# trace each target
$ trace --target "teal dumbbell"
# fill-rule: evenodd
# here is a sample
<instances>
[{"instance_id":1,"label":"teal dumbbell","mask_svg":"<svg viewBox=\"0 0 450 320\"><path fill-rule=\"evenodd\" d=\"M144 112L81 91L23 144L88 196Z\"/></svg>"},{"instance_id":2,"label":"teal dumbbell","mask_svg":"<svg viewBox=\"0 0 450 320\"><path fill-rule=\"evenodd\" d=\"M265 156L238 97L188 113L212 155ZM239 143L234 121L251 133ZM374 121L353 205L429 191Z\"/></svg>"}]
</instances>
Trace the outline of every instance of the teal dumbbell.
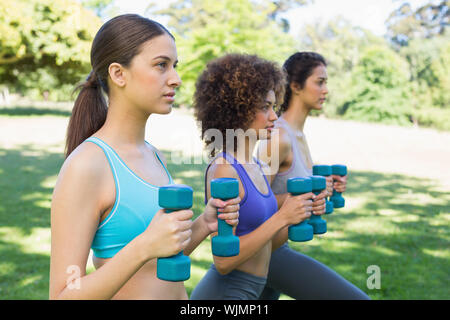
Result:
<instances>
[{"instance_id":1,"label":"teal dumbbell","mask_svg":"<svg viewBox=\"0 0 450 320\"><path fill-rule=\"evenodd\" d=\"M313 175L323 176L326 177L331 176L332 172L332 170L331 166L327 165L314 165L313 168ZM326 201L326 205L325 214L330 214L332 213L334 209L333 202L328 200L329 199L325 199Z\"/></svg>"},{"instance_id":2,"label":"teal dumbbell","mask_svg":"<svg viewBox=\"0 0 450 320\"><path fill-rule=\"evenodd\" d=\"M308 222L313 227L314 233L315 234L321 234L326 233L327 229L327 225L326 221L321 218L321 216L312 214ZM323 176L313 175L312 177L311 175L312 183L312 192L316 195L320 194L325 188L326 190L326 180Z\"/></svg>"},{"instance_id":3,"label":"teal dumbbell","mask_svg":"<svg viewBox=\"0 0 450 320\"><path fill-rule=\"evenodd\" d=\"M183 210L191 208L193 203L193 190L190 186L173 184L171 185L164 186L159 189L159 206L165 209L166 213L170 213L174 211ZM190 278L190 269L191 263L189 257L184 255L182 251L176 255L157 259L157 277L162 280L177 282L178 281L184 281Z\"/></svg>"},{"instance_id":4,"label":"teal dumbbell","mask_svg":"<svg viewBox=\"0 0 450 320\"><path fill-rule=\"evenodd\" d=\"M291 241L302 242L309 241L313 239L313 227L305 220L298 224L289 226L288 231L288 236ZM308 177L296 177L288 179L287 184L287 191L293 195L293 196L300 195L305 193L312 192L312 179Z\"/></svg>"},{"instance_id":5,"label":"teal dumbbell","mask_svg":"<svg viewBox=\"0 0 450 320\"><path fill-rule=\"evenodd\" d=\"M240 244L239 237L233 235L233 227L221 219L218 219L218 235L212 238L212 251L215 256L227 257L239 255ZM225 201L231 199L238 197L239 193L239 183L237 179L231 178L218 178L211 181L211 197Z\"/></svg>"},{"instance_id":6,"label":"teal dumbbell","mask_svg":"<svg viewBox=\"0 0 450 320\"><path fill-rule=\"evenodd\" d=\"M333 194L330 198L330 199L333 203L335 208L341 208L345 206L345 200L342 196L340 192L333 190ZM344 165L340 165L336 164L331 166L333 175L346 176L347 174L347 167Z\"/></svg>"}]
</instances>

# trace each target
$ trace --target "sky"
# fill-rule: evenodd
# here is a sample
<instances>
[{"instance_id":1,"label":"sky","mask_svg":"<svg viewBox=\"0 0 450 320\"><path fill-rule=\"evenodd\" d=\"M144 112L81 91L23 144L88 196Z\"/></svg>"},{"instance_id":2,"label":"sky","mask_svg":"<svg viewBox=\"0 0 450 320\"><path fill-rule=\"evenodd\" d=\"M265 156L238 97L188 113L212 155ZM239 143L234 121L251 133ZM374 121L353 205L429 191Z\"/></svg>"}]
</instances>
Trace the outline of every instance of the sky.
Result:
<instances>
[{"instance_id":1,"label":"sky","mask_svg":"<svg viewBox=\"0 0 450 320\"><path fill-rule=\"evenodd\" d=\"M317 21L327 21L337 16L342 16L348 20L354 25L370 30L375 34L381 36L385 35L386 29L384 23L392 11L399 7L403 1L399 0L314 0L313 4L294 9L284 15L289 21L291 27L290 31L293 35L297 34L304 24L313 23ZM152 0L115 0L115 5L120 9L120 13L131 13L144 14L145 9ZM427 0L409 0L408 2L415 8L431 1ZM159 20L164 25L165 21ZM171 0L166 0L167 4Z\"/></svg>"}]
</instances>

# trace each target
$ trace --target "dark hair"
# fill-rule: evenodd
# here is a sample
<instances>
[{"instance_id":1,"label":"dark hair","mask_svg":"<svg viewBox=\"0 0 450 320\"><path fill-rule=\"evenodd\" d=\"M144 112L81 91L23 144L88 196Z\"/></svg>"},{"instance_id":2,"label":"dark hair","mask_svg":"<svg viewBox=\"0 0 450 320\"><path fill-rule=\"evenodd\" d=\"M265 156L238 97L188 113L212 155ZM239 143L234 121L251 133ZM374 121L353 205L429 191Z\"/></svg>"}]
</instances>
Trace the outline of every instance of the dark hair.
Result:
<instances>
[{"instance_id":1,"label":"dark hair","mask_svg":"<svg viewBox=\"0 0 450 320\"><path fill-rule=\"evenodd\" d=\"M322 55L314 52L297 52L289 57L285 62L283 68L287 76L285 91L284 102L280 107L278 111L279 115L288 109L289 103L290 98L292 93L290 85L293 82L297 83L301 88L303 88L307 79L313 72L314 68L320 65L327 65L325 60Z\"/></svg>"},{"instance_id":2,"label":"dark hair","mask_svg":"<svg viewBox=\"0 0 450 320\"><path fill-rule=\"evenodd\" d=\"M255 55L237 54L229 54L208 63L206 68L197 80L193 106L195 111L195 117L202 122L202 137L207 145L210 143L204 133L209 129L219 129L225 140L226 134L226 129L240 129L247 130L256 115L257 110L264 106L266 97L270 90L274 90L277 104L281 103L284 95L284 81L285 77L281 69L273 62L262 59ZM227 145L223 142L224 151ZM211 156L214 156L214 149Z\"/></svg>"},{"instance_id":3,"label":"dark hair","mask_svg":"<svg viewBox=\"0 0 450 320\"><path fill-rule=\"evenodd\" d=\"M75 148L91 135L101 128L106 119L107 111L107 105L101 89L109 95L108 78L109 77L108 70L110 64L116 62L126 67L129 66L133 57L140 53L141 45L147 41L155 37L165 33L173 37L167 29L157 22L140 16L135 14L125 14L116 17L106 22L98 31L93 41L91 49L91 62L92 70L84 83L78 86L75 91L81 89L74 104L67 131L66 144L66 157L68 157Z\"/></svg>"}]
</instances>

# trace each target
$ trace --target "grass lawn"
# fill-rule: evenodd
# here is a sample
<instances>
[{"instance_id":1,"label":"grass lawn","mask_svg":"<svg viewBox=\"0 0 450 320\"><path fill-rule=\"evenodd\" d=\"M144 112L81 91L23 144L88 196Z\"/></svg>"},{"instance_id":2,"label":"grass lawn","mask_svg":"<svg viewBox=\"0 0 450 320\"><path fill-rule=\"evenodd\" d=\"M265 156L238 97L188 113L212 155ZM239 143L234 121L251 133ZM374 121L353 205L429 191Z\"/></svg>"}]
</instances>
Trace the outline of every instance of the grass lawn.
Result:
<instances>
[{"instance_id":1,"label":"grass lawn","mask_svg":"<svg viewBox=\"0 0 450 320\"><path fill-rule=\"evenodd\" d=\"M450 194L431 181L400 175L352 171L350 167L348 190L345 194L347 206L326 217L329 231L324 235L304 244L291 243L292 247L326 264L363 290L373 299L450 299L448 288L449 282L449 218ZM62 155L23 144L20 149L0 149L0 299L48 299L50 243L50 211L52 190L63 159ZM195 188L193 212L200 213L203 207L203 172L206 165L176 165L169 163L168 167L176 182L188 184ZM212 263L209 238L192 255L192 277L185 283L189 294ZM367 268L372 265L378 265L381 271L381 289L368 290L366 283L368 277Z\"/></svg>"}]
</instances>

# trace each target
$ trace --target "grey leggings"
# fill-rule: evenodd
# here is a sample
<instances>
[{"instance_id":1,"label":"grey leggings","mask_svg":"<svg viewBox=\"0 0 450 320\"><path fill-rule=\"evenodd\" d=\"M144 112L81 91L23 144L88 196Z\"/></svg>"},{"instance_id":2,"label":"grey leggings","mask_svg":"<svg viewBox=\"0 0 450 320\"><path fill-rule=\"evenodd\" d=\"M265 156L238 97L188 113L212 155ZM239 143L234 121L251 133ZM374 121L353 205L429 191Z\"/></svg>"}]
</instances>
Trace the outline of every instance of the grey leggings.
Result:
<instances>
[{"instance_id":1,"label":"grey leggings","mask_svg":"<svg viewBox=\"0 0 450 320\"><path fill-rule=\"evenodd\" d=\"M225 275L220 275L213 263L206 274L194 289L190 298L192 300L257 300L261 294L266 283L266 278L260 277L237 270L235 270Z\"/></svg>"},{"instance_id":2,"label":"grey leggings","mask_svg":"<svg viewBox=\"0 0 450 320\"><path fill-rule=\"evenodd\" d=\"M364 292L354 285L323 264L288 247L287 242L272 253L266 287L265 288L259 299L264 300L276 300L280 297L280 292L298 300L304 300L308 299L315 300L366 300L370 299Z\"/></svg>"}]
</instances>

